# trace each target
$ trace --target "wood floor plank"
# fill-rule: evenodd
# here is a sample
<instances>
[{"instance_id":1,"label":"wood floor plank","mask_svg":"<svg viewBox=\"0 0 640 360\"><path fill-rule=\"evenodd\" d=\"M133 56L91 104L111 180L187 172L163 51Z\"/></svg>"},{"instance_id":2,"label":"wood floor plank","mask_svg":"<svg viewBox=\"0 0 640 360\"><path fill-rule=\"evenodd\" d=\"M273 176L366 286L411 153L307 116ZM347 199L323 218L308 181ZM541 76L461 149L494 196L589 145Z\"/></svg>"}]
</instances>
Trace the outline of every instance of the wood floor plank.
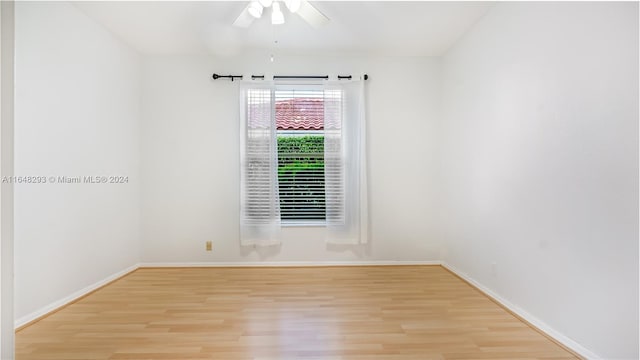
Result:
<instances>
[{"instance_id":1,"label":"wood floor plank","mask_svg":"<svg viewBox=\"0 0 640 360\"><path fill-rule=\"evenodd\" d=\"M164 268L140 269L18 332L16 336L16 360L54 359L112 360L173 359L177 360L242 359L354 359L386 360L431 359L443 360L466 359L572 359L576 357L513 316L481 293L439 266L275 268Z\"/></svg>"}]
</instances>

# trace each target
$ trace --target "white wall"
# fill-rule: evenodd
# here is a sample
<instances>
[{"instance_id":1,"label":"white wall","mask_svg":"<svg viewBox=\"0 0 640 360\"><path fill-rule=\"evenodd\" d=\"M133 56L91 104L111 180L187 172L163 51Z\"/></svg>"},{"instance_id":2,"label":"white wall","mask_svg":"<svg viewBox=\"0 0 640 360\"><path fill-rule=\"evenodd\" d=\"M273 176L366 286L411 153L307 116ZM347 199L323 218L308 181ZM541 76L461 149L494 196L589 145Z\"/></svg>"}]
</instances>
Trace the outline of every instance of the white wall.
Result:
<instances>
[{"instance_id":1,"label":"white wall","mask_svg":"<svg viewBox=\"0 0 640 360\"><path fill-rule=\"evenodd\" d=\"M36 3L19 1L16 5L16 25L15 174L23 176L77 176L120 175L129 176L129 184L15 184L15 280L16 320L20 323L46 306L137 263L139 259L139 146L140 58L109 33L70 4L58 2Z\"/></svg>"},{"instance_id":2,"label":"white wall","mask_svg":"<svg viewBox=\"0 0 640 360\"><path fill-rule=\"evenodd\" d=\"M497 294L593 352L607 359L638 359L638 3L501 3L491 10L443 59L444 109L441 143L444 239L448 250L446 261Z\"/></svg>"},{"instance_id":3,"label":"white wall","mask_svg":"<svg viewBox=\"0 0 640 360\"><path fill-rule=\"evenodd\" d=\"M9 176L13 174L14 136L13 130L14 122L14 35L15 26L14 2L0 2L0 156L0 175ZM14 258L13 254L14 238L13 213L13 184L3 182L0 193L0 358L10 360L14 358L14 300L13 296L14 280Z\"/></svg>"},{"instance_id":4,"label":"white wall","mask_svg":"<svg viewBox=\"0 0 640 360\"><path fill-rule=\"evenodd\" d=\"M441 245L432 233L434 216L432 193L434 157L434 129L438 119L440 77L439 59L417 58L298 57L277 55L274 63L269 62L268 54L252 54L244 57L222 59L200 56L159 56L146 58L144 63L143 98L143 127L142 174L143 262L195 262L302 261L311 262L381 260L440 260ZM280 248L262 250L242 249L239 245L239 167L238 82L210 79L213 72L221 73L326 74L353 74L366 72L371 76L368 82L370 197L371 243L366 246L326 246L323 231L318 228L287 228ZM213 252L205 252L206 240L213 240Z\"/></svg>"}]
</instances>

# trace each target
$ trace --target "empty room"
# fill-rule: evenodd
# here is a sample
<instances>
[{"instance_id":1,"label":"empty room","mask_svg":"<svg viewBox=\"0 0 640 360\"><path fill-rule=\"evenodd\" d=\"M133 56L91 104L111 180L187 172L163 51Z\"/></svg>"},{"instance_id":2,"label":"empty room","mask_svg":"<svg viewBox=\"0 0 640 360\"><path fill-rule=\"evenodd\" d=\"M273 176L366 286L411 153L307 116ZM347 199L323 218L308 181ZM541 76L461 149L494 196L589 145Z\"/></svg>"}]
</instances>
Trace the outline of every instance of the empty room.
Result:
<instances>
[{"instance_id":1,"label":"empty room","mask_svg":"<svg viewBox=\"0 0 640 360\"><path fill-rule=\"evenodd\" d=\"M0 330L0 360L230 360L593 359L630 360L639 358L639 49L638 2L485 2L256 0L252 1L0 1Z\"/></svg>"}]
</instances>

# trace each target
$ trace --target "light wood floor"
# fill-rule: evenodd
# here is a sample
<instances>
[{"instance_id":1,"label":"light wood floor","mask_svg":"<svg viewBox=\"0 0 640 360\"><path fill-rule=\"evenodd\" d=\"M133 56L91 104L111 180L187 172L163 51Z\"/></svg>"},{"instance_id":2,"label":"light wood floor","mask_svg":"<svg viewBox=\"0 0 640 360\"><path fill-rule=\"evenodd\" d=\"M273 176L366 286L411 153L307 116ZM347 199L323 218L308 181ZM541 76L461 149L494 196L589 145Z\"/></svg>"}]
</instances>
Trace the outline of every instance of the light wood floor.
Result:
<instances>
[{"instance_id":1,"label":"light wood floor","mask_svg":"<svg viewBox=\"0 0 640 360\"><path fill-rule=\"evenodd\" d=\"M257 268L212 268L140 269L69 306L18 332L16 338L17 360L38 359L173 359L177 360L210 359L228 360L237 359L576 359L572 355L519 320L466 283L439 266L386 266L381 267Z\"/></svg>"}]
</instances>

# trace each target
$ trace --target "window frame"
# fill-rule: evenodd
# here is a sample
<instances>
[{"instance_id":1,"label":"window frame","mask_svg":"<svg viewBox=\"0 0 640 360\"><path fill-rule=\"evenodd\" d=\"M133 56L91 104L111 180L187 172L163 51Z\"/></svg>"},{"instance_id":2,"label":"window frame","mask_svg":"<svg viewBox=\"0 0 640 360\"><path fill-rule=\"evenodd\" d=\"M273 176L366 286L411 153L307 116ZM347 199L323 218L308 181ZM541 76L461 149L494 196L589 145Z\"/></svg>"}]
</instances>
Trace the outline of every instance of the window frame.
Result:
<instances>
[{"instance_id":1,"label":"window frame","mask_svg":"<svg viewBox=\"0 0 640 360\"><path fill-rule=\"evenodd\" d=\"M320 91L324 94L325 89L323 85L317 83L313 84L309 83L292 82L290 83L279 83L274 86L272 90L274 120L277 125L276 112L276 93L280 91ZM325 212L325 218L321 220L319 219L282 219L282 213L280 213L280 222L282 227L313 227L322 228L326 227L327 221ZM296 130L276 130L276 140L279 132L296 132ZM323 118L323 126L322 135L324 140L324 115ZM276 156L278 156L278 150L276 144ZM326 208L326 191L325 193L325 210ZM323 162L324 160L324 153L323 155Z\"/></svg>"}]
</instances>

